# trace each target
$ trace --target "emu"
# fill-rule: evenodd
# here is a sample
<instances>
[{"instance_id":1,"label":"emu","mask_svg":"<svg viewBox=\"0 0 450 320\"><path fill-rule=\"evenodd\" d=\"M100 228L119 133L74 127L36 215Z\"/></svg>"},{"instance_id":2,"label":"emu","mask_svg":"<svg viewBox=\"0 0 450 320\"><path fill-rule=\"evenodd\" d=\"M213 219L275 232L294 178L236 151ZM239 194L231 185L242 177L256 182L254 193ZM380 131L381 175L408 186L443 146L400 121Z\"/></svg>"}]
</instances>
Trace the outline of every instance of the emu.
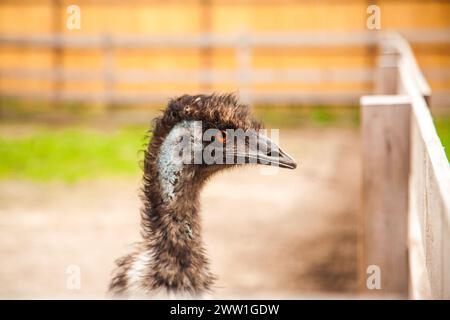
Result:
<instances>
[{"instance_id":1,"label":"emu","mask_svg":"<svg viewBox=\"0 0 450 320\"><path fill-rule=\"evenodd\" d=\"M199 211L199 195L203 185L216 172L244 163L258 163L296 169L295 161L266 136L257 131L262 125L253 118L248 106L239 103L236 97L230 93L224 95L184 95L170 101L162 116L155 119L152 137L145 152L143 182L141 197L143 204L141 211L141 232L142 240L136 244L132 253L117 260L109 288L110 294L115 297L201 297L212 293L212 286L216 278L210 271L208 260L202 241ZM216 130L215 143L221 144L228 155L233 155L235 161L232 165L220 160L213 164L181 162L176 160L176 147L182 142L182 136L187 134L190 141L204 149L204 142L194 138L194 123L199 121L202 125L202 133L211 128ZM239 147L229 142L227 135L228 129L254 130L258 143L258 147L253 146L247 141ZM265 151L261 151L261 146L266 147Z\"/></svg>"}]
</instances>

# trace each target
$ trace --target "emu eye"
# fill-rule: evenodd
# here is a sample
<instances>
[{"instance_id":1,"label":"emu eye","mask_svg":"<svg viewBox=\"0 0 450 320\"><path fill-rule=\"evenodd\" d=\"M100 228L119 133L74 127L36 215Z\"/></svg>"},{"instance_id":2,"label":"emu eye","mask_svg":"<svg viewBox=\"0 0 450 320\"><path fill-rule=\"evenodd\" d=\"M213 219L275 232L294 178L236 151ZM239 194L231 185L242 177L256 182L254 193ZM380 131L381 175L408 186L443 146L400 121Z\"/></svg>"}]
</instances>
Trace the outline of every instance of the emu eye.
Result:
<instances>
[{"instance_id":1,"label":"emu eye","mask_svg":"<svg viewBox=\"0 0 450 320\"><path fill-rule=\"evenodd\" d=\"M218 130L216 134L215 135L215 139L221 143L223 143L226 139L227 135L225 130Z\"/></svg>"}]
</instances>

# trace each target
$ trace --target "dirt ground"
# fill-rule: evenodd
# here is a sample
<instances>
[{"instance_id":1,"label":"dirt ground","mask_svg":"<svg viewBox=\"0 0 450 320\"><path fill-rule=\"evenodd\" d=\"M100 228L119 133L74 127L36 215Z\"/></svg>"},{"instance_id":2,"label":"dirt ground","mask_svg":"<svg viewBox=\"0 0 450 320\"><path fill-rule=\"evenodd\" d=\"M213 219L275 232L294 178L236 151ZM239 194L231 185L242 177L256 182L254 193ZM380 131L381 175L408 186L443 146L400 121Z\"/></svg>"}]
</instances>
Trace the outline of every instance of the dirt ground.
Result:
<instances>
[{"instance_id":1,"label":"dirt ground","mask_svg":"<svg viewBox=\"0 0 450 320\"><path fill-rule=\"evenodd\" d=\"M359 203L360 160L358 129L338 128L281 130L280 145L300 163L295 171L281 169L275 175L264 175L259 166L242 168L226 172L212 179L202 193L202 209L204 237L213 270L218 276L216 297L306 297L339 293L352 295L356 286L356 213ZM125 179L107 179L79 182L74 184L15 181L0 181L0 298L104 298L114 260L128 251L130 244L139 239L138 224L140 177ZM81 272L81 289L67 289L70 266L77 266Z\"/></svg>"}]
</instances>

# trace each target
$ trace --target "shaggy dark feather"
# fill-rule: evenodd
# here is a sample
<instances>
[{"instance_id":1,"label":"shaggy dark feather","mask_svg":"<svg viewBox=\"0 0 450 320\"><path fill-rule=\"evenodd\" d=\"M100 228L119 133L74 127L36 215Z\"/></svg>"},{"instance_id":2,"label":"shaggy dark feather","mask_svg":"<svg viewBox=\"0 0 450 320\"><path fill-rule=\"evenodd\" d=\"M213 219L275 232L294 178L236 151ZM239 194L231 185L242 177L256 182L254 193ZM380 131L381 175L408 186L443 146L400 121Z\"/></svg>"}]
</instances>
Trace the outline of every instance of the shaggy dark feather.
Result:
<instances>
[{"instance_id":1,"label":"shaggy dark feather","mask_svg":"<svg viewBox=\"0 0 450 320\"><path fill-rule=\"evenodd\" d=\"M163 201L162 190L158 177L159 173L157 160L161 145L174 126L182 120L197 120L202 121L204 128L223 128L260 129L260 124L253 119L248 106L239 104L235 96L231 94L226 95L198 95L194 96L184 95L170 101L162 116L155 119L152 138L145 153L143 183L141 197L143 204L141 212L141 233L143 240L135 246L135 252L116 261L117 267L114 273L109 289L113 295L121 297L163 295L172 294L191 297L195 297L210 291L214 281L214 277L209 270L208 262L202 242L199 212L199 193L207 178L224 167L219 165L185 165L175 187L176 199L172 201Z\"/></svg>"}]
</instances>

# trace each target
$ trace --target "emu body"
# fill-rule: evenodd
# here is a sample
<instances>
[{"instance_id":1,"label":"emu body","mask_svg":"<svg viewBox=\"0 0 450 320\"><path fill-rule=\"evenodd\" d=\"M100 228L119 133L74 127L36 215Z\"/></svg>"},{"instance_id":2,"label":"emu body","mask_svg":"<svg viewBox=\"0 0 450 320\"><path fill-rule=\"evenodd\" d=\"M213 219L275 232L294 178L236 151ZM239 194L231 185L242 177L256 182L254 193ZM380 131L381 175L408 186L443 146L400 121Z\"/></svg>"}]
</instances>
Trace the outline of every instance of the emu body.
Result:
<instances>
[{"instance_id":1,"label":"emu body","mask_svg":"<svg viewBox=\"0 0 450 320\"><path fill-rule=\"evenodd\" d=\"M259 130L260 124L253 119L247 106L239 104L233 95L185 96L170 101L163 115L155 120L153 135L145 153L142 195L141 224L142 240L136 244L132 253L116 261L117 265L109 289L112 295L122 297L198 297L211 292L215 277L210 271L208 261L202 241L199 211L199 198L202 187L212 174L234 165L220 164L195 164L191 162L179 161L177 152L179 143L186 134L197 148L203 148L203 142L195 137L193 123L200 120L204 130L215 128L220 135L225 134L225 129ZM260 143L271 145L270 150L275 152L275 156L249 147L245 159L265 160L265 164L276 165L292 169L296 167L295 161L264 136L259 136ZM225 136L219 139L232 154L242 156L243 151L234 146L228 144Z\"/></svg>"}]
</instances>

